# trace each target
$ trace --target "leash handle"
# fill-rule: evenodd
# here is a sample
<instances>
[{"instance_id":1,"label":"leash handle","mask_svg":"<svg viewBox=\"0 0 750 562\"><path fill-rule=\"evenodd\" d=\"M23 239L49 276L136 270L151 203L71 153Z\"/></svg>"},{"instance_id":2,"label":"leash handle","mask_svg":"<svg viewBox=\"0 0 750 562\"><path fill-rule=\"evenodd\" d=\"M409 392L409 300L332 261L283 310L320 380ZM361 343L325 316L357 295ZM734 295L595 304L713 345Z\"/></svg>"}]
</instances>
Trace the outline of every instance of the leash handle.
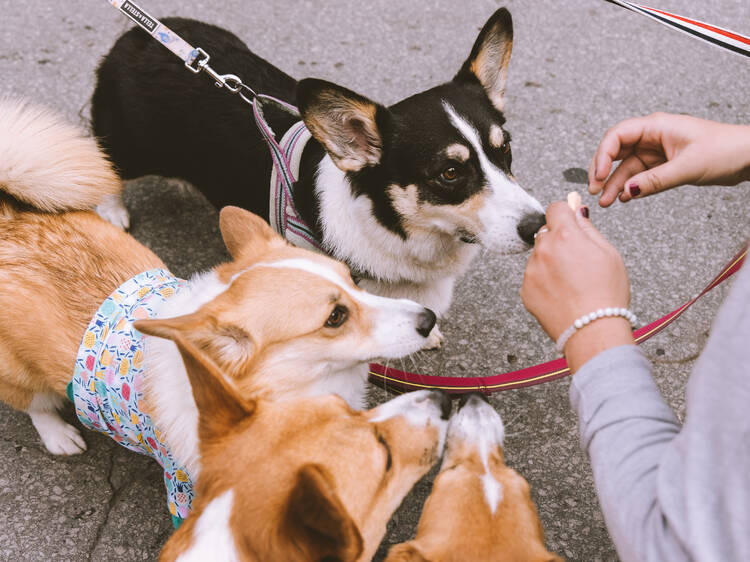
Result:
<instances>
[{"instance_id":1,"label":"leash handle","mask_svg":"<svg viewBox=\"0 0 750 562\"><path fill-rule=\"evenodd\" d=\"M209 66L210 55L200 47L194 47L167 26L141 8L134 2L130 0L107 0L110 4L128 17L184 62L187 69L196 74L204 72L214 80L217 87L223 87L232 93L238 94L249 103L246 92L255 98L255 92L243 83L240 78L232 74L219 74Z\"/></svg>"},{"instance_id":2,"label":"leash handle","mask_svg":"<svg viewBox=\"0 0 750 562\"><path fill-rule=\"evenodd\" d=\"M558 379L569 375L570 371L564 358L558 359L519 370L486 377L451 377L416 374L389 368L379 364L369 364L369 381L376 386L399 393L420 389L439 389L451 394L460 394L475 391L488 395L497 392L536 385ZM633 333L636 344L640 344L660 332L680 316L701 297L730 277L740 269L748 252L746 245L698 295L677 309Z\"/></svg>"}]
</instances>

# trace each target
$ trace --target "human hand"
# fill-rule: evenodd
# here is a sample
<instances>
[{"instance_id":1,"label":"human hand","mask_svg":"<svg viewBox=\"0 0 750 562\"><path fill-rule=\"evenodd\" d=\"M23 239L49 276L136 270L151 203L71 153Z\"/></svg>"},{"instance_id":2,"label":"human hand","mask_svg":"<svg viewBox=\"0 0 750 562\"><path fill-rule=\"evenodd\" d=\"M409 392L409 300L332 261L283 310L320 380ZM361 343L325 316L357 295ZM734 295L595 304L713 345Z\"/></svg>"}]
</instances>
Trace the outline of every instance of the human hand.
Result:
<instances>
[{"instance_id":1,"label":"human hand","mask_svg":"<svg viewBox=\"0 0 750 562\"><path fill-rule=\"evenodd\" d=\"M656 113L648 116L624 120L608 130L602 139L589 166L589 194L601 194L599 203L603 208L611 205L617 197L623 202L685 184L704 185L733 185L750 178L750 126L730 125L683 115ZM611 175L613 161L623 161Z\"/></svg>"},{"instance_id":2,"label":"human hand","mask_svg":"<svg viewBox=\"0 0 750 562\"><path fill-rule=\"evenodd\" d=\"M574 213L565 202L555 202L547 208L547 224L537 236L535 246L526 268L521 293L522 302L554 341L578 318L600 308L629 306L630 290L626 269L618 252L593 226L587 217L588 209L583 207ZM621 317L600 318L575 332L565 346L565 355L573 373L589 359L600 352L611 347L633 343L629 322Z\"/></svg>"}]
</instances>

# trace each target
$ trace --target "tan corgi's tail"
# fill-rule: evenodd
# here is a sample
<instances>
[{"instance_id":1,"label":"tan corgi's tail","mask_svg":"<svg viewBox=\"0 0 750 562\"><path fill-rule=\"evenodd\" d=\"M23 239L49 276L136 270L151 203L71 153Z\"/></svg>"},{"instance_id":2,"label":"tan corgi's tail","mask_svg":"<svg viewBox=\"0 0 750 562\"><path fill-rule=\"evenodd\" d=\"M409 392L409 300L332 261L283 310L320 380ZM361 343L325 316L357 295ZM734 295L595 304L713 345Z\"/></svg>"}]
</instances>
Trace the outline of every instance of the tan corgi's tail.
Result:
<instances>
[{"instance_id":1,"label":"tan corgi's tail","mask_svg":"<svg viewBox=\"0 0 750 562\"><path fill-rule=\"evenodd\" d=\"M30 105L21 100L4 98L0 100L0 191L4 191L20 202L28 204L42 211L55 212L86 209L93 209L106 196L121 192L121 182L96 142L81 129L66 122L57 114L47 109Z\"/></svg>"}]
</instances>

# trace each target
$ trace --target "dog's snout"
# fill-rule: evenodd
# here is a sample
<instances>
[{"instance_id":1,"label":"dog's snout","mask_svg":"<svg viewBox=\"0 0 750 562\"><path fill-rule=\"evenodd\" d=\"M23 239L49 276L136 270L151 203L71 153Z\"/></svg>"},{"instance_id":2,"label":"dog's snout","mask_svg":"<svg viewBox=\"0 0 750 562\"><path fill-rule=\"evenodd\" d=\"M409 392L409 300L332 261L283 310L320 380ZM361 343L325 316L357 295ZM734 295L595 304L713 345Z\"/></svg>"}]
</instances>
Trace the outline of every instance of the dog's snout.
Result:
<instances>
[{"instance_id":1,"label":"dog's snout","mask_svg":"<svg viewBox=\"0 0 750 562\"><path fill-rule=\"evenodd\" d=\"M534 236L537 232L546 222L546 218L544 214L536 212L530 214L524 215L518 225L517 230L519 237L526 243L532 247L534 244Z\"/></svg>"},{"instance_id":2,"label":"dog's snout","mask_svg":"<svg viewBox=\"0 0 750 562\"><path fill-rule=\"evenodd\" d=\"M423 337L428 337L436 322L436 316L434 312L428 308L424 308L422 312L419 313L417 320L416 331Z\"/></svg>"}]
</instances>

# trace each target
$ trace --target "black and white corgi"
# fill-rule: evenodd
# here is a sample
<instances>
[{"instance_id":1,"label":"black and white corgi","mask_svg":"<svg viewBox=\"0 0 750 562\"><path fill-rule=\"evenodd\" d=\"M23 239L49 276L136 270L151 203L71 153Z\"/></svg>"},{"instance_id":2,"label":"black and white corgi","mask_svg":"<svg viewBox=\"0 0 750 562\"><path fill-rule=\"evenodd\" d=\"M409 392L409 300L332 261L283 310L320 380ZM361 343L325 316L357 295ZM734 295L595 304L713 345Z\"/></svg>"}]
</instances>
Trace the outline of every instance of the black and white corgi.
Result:
<instances>
[{"instance_id":1,"label":"black and white corgi","mask_svg":"<svg viewBox=\"0 0 750 562\"><path fill-rule=\"evenodd\" d=\"M347 263L366 289L382 296L411 298L441 314L449 308L456 279L463 274L482 246L501 253L525 252L545 219L542 205L519 186L511 172L511 147L503 113L505 85L513 38L512 18L503 7L493 14L481 31L467 60L452 80L387 107L335 84L313 78L297 81L253 53L232 33L208 24L182 18L165 18L162 22L192 44L208 52L216 72L235 74L254 90L299 106L301 117L312 136L300 155L298 179L293 187L293 204L325 252ZM119 38L99 67L92 103L92 130L125 180L149 174L183 178L198 188L216 206L237 205L269 218L269 179L273 167L270 152L252 120L250 109L244 102L215 87L206 77L191 75L175 57L140 29L132 29ZM266 117L278 140L296 123L295 116L267 105ZM127 216L120 200L110 200L102 211L126 224ZM437 347L442 338L436 328L429 341Z\"/></svg>"}]
</instances>

